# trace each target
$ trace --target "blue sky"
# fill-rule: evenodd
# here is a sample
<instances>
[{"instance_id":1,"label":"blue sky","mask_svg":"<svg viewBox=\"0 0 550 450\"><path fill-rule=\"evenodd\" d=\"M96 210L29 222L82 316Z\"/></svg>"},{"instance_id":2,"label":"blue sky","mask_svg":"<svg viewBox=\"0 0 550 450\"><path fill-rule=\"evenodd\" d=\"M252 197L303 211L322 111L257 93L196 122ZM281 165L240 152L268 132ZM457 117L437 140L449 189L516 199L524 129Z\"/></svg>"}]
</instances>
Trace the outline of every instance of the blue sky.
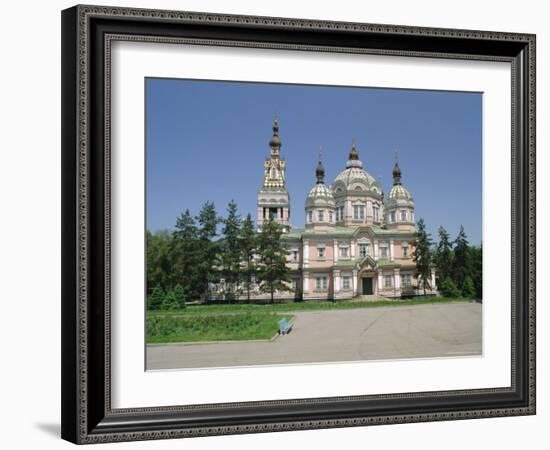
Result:
<instances>
[{"instance_id":1,"label":"blue sky","mask_svg":"<svg viewBox=\"0 0 550 450\"><path fill-rule=\"evenodd\" d=\"M471 243L479 244L482 239L482 94L474 93L385 89L160 79L146 79L147 181L147 227L151 230L172 229L178 215L188 207L195 216L207 199L214 202L219 214L225 215L227 203L234 198L243 216L250 212L255 217L257 193L262 183L264 159L269 156L269 145L274 115L278 114L282 144L281 153L287 163L286 181L291 198L291 222L295 228L304 225L304 201L315 180L315 169L321 145L327 185L345 166L353 137L364 167L372 176L380 177L386 194L392 186L391 174L397 149L402 173L402 183L414 196L416 219L423 218L435 239L439 225L445 226L454 239L462 223Z\"/></svg>"}]
</instances>

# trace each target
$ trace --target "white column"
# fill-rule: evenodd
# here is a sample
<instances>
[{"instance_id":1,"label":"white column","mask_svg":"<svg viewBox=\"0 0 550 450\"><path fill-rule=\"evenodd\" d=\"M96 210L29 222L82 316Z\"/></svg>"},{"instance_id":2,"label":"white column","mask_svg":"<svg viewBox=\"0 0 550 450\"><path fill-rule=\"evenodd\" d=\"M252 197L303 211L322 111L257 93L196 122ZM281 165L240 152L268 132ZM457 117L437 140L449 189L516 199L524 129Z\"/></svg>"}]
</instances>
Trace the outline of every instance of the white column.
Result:
<instances>
[{"instance_id":1,"label":"white column","mask_svg":"<svg viewBox=\"0 0 550 450\"><path fill-rule=\"evenodd\" d=\"M394 270L394 285L396 289L400 289L400 270L401 269L397 268L395 269Z\"/></svg>"},{"instance_id":2,"label":"white column","mask_svg":"<svg viewBox=\"0 0 550 450\"><path fill-rule=\"evenodd\" d=\"M435 269L432 269L431 272L431 284L432 290L435 290L436 288L436 284Z\"/></svg>"},{"instance_id":3,"label":"white column","mask_svg":"<svg viewBox=\"0 0 550 450\"><path fill-rule=\"evenodd\" d=\"M379 248L378 244L378 240L374 240L374 259L377 260L379 260L378 259L379 251L378 253Z\"/></svg>"},{"instance_id":4,"label":"white column","mask_svg":"<svg viewBox=\"0 0 550 450\"><path fill-rule=\"evenodd\" d=\"M390 254L390 261L393 261L394 259L394 241L392 240L390 240L390 246L389 250Z\"/></svg>"},{"instance_id":5,"label":"white column","mask_svg":"<svg viewBox=\"0 0 550 450\"><path fill-rule=\"evenodd\" d=\"M308 291L308 275L310 275L306 272L303 272L303 293L309 292Z\"/></svg>"},{"instance_id":6,"label":"white column","mask_svg":"<svg viewBox=\"0 0 550 450\"><path fill-rule=\"evenodd\" d=\"M309 248L308 241L304 241L303 244L303 267L307 267L309 262Z\"/></svg>"},{"instance_id":7,"label":"white column","mask_svg":"<svg viewBox=\"0 0 550 450\"><path fill-rule=\"evenodd\" d=\"M352 240L350 242L350 254L351 258L354 258L355 256L355 242L356 241Z\"/></svg>"},{"instance_id":8,"label":"white column","mask_svg":"<svg viewBox=\"0 0 550 450\"><path fill-rule=\"evenodd\" d=\"M383 276L382 271L379 271L378 274L378 289L379 291L383 289L384 289L383 280Z\"/></svg>"},{"instance_id":9,"label":"white column","mask_svg":"<svg viewBox=\"0 0 550 450\"><path fill-rule=\"evenodd\" d=\"M353 294L354 296L357 295L358 291L358 282L357 275L358 271L355 269L354 268L352 274L353 290Z\"/></svg>"},{"instance_id":10,"label":"white column","mask_svg":"<svg viewBox=\"0 0 550 450\"><path fill-rule=\"evenodd\" d=\"M335 271L333 272L334 284L334 293L336 293L340 292L340 273L339 271Z\"/></svg>"},{"instance_id":11,"label":"white column","mask_svg":"<svg viewBox=\"0 0 550 450\"><path fill-rule=\"evenodd\" d=\"M339 244L337 240L334 240L333 243L333 258L334 262L338 262L339 252Z\"/></svg>"}]
</instances>

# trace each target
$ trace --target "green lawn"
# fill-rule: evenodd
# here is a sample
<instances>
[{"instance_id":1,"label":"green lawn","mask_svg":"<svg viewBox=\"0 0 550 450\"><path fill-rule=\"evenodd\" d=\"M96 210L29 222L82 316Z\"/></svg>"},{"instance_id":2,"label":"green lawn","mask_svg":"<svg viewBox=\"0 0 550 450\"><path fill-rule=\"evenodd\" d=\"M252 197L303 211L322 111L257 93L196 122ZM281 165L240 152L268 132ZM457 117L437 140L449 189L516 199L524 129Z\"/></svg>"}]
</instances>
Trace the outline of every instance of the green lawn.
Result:
<instances>
[{"instance_id":1,"label":"green lawn","mask_svg":"<svg viewBox=\"0 0 550 450\"><path fill-rule=\"evenodd\" d=\"M289 321L293 316L276 314L269 312L255 312L245 311L241 313L225 314L217 314L213 311L209 311L205 314L186 314L189 308L177 314L147 314L147 343L187 342L210 341L270 339L277 333L279 320L284 317Z\"/></svg>"},{"instance_id":2,"label":"green lawn","mask_svg":"<svg viewBox=\"0 0 550 450\"><path fill-rule=\"evenodd\" d=\"M275 304L223 304L201 305L190 305L184 309L172 311L148 311L148 317L159 316L185 316L210 314L239 313L249 312L254 313L285 312L315 310L349 309L362 308L374 308L379 307L413 305L439 303L466 302L473 300L463 299L452 299L440 297L425 297L421 298L362 302L339 301L335 302L321 301L310 301L294 302Z\"/></svg>"}]
</instances>

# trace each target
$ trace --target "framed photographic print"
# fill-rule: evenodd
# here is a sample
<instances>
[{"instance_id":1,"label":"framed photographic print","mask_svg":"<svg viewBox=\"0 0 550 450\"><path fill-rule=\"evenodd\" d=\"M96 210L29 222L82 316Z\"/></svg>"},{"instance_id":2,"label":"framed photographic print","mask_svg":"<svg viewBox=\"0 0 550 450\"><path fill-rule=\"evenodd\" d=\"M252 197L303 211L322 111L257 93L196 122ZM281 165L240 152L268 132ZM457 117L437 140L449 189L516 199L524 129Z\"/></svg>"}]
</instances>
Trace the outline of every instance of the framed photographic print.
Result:
<instances>
[{"instance_id":1,"label":"framed photographic print","mask_svg":"<svg viewBox=\"0 0 550 450\"><path fill-rule=\"evenodd\" d=\"M76 6L62 12L62 256L62 437L76 444L535 414L535 35L91 6Z\"/></svg>"}]
</instances>

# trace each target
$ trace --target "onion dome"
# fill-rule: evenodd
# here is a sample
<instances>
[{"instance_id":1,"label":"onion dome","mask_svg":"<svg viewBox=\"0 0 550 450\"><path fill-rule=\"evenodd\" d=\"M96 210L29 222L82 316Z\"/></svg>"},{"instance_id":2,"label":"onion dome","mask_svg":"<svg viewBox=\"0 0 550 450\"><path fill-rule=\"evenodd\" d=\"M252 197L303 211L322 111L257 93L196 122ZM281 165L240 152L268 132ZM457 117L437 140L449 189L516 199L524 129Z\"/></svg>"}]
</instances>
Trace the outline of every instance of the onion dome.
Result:
<instances>
[{"instance_id":1,"label":"onion dome","mask_svg":"<svg viewBox=\"0 0 550 450\"><path fill-rule=\"evenodd\" d=\"M325 171L320 157L316 169L316 177L317 181L315 185L311 190L308 195L306 199L306 207L320 206L325 207L334 207L335 205L333 194L330 188L325 185L324 180Z\"/></svg>"},{"instance_id":2,"label":"onion dome","mask_svg":"<svg viewBox=\"0 0 550 450\"><path fill-rule=\"evenodd\" d=\"M356 190L371 191L378 195L382 195L382 191L381 184L375 178L362 168L362 162L359 158L359 154L354 141L353 141L348 160L346 164L346 168L337 175L332 184L332 188L336 193Z\"/></svg>"},{"instance_id":3,"label":"onion dome","mask_svg":"<svg viewBox=\"0 0 550 450\"><path fill-rule=\"evenodd\" d=\"M392 172L394 183L393 187L388 194L386 198L385 204L386 208L390 208L396 206L407 206L414 207L414 201L412 196L408 190L401 184L401 171L398 162L396 161Z\"/></svg>"},{"instance_id":4,"label":"onion dome","mask_svg":"<svg viewBox=\"0 0 550 450\"><path fill-rule=\"evenodd\" d=\"M353 139L352 143L352 147L350 151L348 161L345 168L356 167L362 168L362 163L359 159L359 155L355 144L355 139Z\"/></svg>"},{"instance_id":5,"label":"onion dome","mask_svg":"<svg viewBox=\"0 0 550 450\"><path fill-rule=\"evenodd\" d=\"M269 146L274 149L274 148L278 149L282 146L281 141L279 135L279 131L278 118L276 114L274 121L274 124L272 129L273 133L272 137L269 142Z\"/></svg>"}]
</instances>

